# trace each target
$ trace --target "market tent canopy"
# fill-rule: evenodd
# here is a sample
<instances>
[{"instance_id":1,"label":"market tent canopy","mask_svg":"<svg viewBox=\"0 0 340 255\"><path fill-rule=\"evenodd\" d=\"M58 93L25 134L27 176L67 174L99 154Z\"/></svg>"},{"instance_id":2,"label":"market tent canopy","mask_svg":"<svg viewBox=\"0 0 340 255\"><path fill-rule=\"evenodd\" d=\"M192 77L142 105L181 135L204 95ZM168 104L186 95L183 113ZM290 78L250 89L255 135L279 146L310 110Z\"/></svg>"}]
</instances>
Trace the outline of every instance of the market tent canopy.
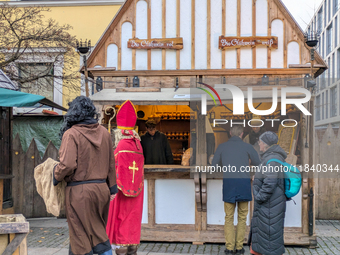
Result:
<instances>
[{"instance_id":1,"label":"market tent canopy","mask_svg":"<svg viewBox=\"0 0 340 255\"><path fill-rule=\"evenodd\" d=\"M199 101L203 92L194 88L179 88L176 92L174 88L161 88L161 92L116 92L116 89L105 89L89 97L94 103L102 105L110 105L114 104L119 105L128 100L132 101L135 105L189 105L190 102ZM253 90L253 102L272 102L272 89L269 89L269 86L262 86L260 90ZM221 92L222 88L218 88L214 87L221 96L223 104L231 104L233 99L231 92L229 90ZM289 93L287 98L304 98L306 94L300 93ZM214 103L210 96L207 96L207 103L212 106ZM278 101L280 101L281 95L281 90L278 90ZM243 92L246 100L247 97L247 91L245 90ZM277 88L281 88L278 85ZM215 97L217 101L216 95Z\"/></svg>"},{"instance_id":2,"label":"market tent canopy","mask_svg":"<svg viewBox=\"0 0 340 255\"><path fill-rule=\"evenodd\" d=\"M67 111L67 109L42 96L33 94L16 91L2 88L0 88L0 106L3 107L26 107L33 106L38 103L39 103L58 109L65 111Z\"/></svg>"}]
</instances>

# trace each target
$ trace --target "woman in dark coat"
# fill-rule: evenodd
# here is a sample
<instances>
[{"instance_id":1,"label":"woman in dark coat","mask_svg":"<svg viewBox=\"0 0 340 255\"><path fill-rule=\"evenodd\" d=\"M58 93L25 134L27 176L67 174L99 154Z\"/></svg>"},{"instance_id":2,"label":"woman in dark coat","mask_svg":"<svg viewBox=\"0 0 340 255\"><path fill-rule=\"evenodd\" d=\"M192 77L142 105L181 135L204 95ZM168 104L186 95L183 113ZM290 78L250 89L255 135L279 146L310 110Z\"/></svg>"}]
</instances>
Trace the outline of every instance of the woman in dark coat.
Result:
<instances>
[{"instance_id":1,"label":"woman in dark coat","mask_svg":"<svg viewBox=\"0 0 340 255\"><path fill-rule=\"evenodd\" d=\"M280 255L285 253L284 242L284 222L286 206L286 197L284 191L284 174L280 164L275 162L267 163L269 160L275 158L283 162L287 156L286 152L277 144L278 138L276 134L268 131L262 134L259 139L259 143L262 154L262 161L258 172L256 173L253 185L254 205L254 210L249 238L249 242L253 251L265 255ZM268 167L270 166L275 168L280 171L274 171ZM267 171L263 171L265 166L267 166Z\"/></svg>"}]
</instances>

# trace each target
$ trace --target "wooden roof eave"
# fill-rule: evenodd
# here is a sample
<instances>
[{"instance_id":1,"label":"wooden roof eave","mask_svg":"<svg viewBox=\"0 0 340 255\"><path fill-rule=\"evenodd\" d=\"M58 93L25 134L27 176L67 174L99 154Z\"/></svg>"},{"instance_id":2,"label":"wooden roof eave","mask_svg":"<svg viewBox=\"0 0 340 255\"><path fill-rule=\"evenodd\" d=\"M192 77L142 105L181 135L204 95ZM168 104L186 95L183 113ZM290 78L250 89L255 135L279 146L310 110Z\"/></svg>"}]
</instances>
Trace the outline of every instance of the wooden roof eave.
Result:
<instances>
[{"instance_id":1,"label":"wooden roof eave","mask_svg":"<svg viewBox=\"0 0 340 255\"><path fill-rule=\"evenodd\" d=\"M245 75L264 75L262 74L271 75L301 75L310 73L310 67L302 65L296 68L290 68L282 69L284 68L268 69L212 69L196 70L198 69L190 70L131 70L119 71L109 70L106 68L88 68L89 72L95 77L101 76L102 77L117 77L140 76L194 76L198 75L211 76L222 76ZM313 68L313 73L315 74L328 68L325 66L319 65L317 68Z\"/></svg>"},{"instance_id":2,"label":"wooden roof eave","mask_svg":"<svg viewBox=\"0 0 340 255\"><path fill-rule=\"evenodd\" d=\"M158 92L119 92L115 89L104 89L101 91L90 96L91 100L95 103L101 105L119 105L128 100L132 101L136 105L188 105L192 102L197 101L199 103L200 99L193 89L196 88L179 88L178 90L174 90L174 88L163 88ZM265 90L259 89L253 91L253 102L272 102L272 90L270 89ZM233 104L233 98L231 92L226 92L220 93L223 104ZM295 93L290 93L290 98L304 98L305 94ZM207 99L207 105L214 105L213 100ZM279 89L278 94L278 101L281 101L281 92ZM246 95L247 91L242 89L242 92ZM217 91L219 89L216 87Z\"/></svg>"}]
</instances>

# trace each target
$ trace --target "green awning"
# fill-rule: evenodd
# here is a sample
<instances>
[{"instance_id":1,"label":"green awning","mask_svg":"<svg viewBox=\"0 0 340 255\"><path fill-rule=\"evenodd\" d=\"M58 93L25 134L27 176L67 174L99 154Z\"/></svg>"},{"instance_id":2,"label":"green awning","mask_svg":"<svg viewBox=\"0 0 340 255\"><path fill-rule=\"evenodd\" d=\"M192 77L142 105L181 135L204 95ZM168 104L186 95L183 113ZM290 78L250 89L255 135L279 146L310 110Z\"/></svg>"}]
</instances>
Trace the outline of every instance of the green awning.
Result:
<instances>
[{"instance_id":1,"label":"green awning","mask_svg":"<svg viewBox=\"0 0 340 255\"><path fill-rule=\"evenodd\" d=\"M3 107L26 107L33 106L38 103L40 103L55 108L65 111L67 111L67 109L53 102L42 96L33 94L16 91L2 88L0 88L0 106Z\"/></svg>"}]
</instances>

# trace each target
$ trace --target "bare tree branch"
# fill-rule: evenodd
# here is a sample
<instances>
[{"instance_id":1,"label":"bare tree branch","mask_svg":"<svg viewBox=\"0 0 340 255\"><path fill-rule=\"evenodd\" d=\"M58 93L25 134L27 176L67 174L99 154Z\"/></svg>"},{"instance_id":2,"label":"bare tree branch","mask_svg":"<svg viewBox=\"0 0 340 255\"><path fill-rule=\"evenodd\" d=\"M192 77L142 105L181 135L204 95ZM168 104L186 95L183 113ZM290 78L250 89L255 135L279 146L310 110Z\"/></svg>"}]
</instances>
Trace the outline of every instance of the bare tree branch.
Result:
<instances>
[{"instance_id":1,"label":"bare tree branch","mask_svg":"<svg viewBox=\"0 0 340 255\"><path fill-rule=\"evenodd\" d=\"M10 78L17 83L19 87L26 88L34 84L41 83L41 88L49 84L52 88L56 83L69 91L79 91L80 87L80 75L77 70L79 58L75 50L76 44L75 37L70 34L72 28L69 24L61 25L53 19L46 19L43 14L51 10L44 7L34 7L20 8L1 3L0 8L0 69L3 69ZM52 69L44 71L39 70L26 74L20 65L24 66L27 63L31 64L38 63L45 63L51 65ZM51 72L57 68L61 72ZM46 82L46 79L50 79L54 82Z\"/></svg>"}]
</instances>

